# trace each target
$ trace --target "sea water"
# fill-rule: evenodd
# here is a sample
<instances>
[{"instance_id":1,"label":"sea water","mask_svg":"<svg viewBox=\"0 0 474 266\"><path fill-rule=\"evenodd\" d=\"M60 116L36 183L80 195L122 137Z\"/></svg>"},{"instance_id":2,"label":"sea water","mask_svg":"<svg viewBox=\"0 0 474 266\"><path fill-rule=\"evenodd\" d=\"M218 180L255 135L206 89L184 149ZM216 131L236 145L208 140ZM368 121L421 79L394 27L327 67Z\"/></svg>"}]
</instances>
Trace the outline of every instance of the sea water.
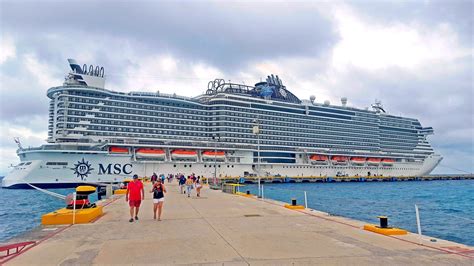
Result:
<instances>
[{"instance_id":1,"label":"sea water","mask_svg":"<svg viewBox=\"0 0 474 266\"><path fill-rule=\"evenodd\" d=\"M55 210L65 207L65 200L57 198L34 189L8 189L0 188L0 242L4 242L15 236L28 231L40 225L42 215ZM48 190L60 194L67 195L75 191L73 189L50 189ZM97 201L97 192L89 196L90 201Z\"/></svg>"},{"instance_id":2,"label":"sea water","mask_svg":"<svg viewBox=\"0 0 474 266\"><path fill-rule=\"evenodd\" d=\"M417 181L395 182L354 182L332 183L301 183L263 184L264 197L290 203L292 198L296 198L299 205L304 205L304 191L306 191L308 207L335 215L347 217L373 224L379 224L377 216L384 215L389 217L389 225L399 227L416 233L417 229L415 209L415 203L419 207L422 234L474 246L474 180L453 180L451 181ZM258 189L257 185L249 185L241 187L241 191L250 190L252 194L256 194Z\"/></svg>"}]
</instances>

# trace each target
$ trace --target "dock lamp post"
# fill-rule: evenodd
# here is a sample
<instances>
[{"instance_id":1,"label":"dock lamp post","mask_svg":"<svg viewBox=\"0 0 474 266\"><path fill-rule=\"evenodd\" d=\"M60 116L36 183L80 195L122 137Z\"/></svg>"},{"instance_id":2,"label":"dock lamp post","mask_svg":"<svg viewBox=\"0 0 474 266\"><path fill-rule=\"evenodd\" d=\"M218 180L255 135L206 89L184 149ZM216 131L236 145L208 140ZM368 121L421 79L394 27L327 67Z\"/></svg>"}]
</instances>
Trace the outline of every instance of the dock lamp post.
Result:
<instances>
[{"instance_id":1,"label":"dock lamp post","mask_svg":"<svg viewBox=\"0 0 474 266\"><path fill-rule=\"evenodd\" d=\"M259 139L260 131L260 123L259 119L256 119L252 122L254 122L253 129L253 135L254 133L257 137L257 166L258 184L258 197L261 197L261 188L260 169L260 137Z\"/></svg>"},{"instance_id":2,"label":"dock lamp post","mask_svg":"<svg viewBox=\"0 0 474 266\"><path fill-rule=\"evenodd\" d=\"M216 187L217 183L217 142L219 142L220 138L220 136L214 134L212 137L212 138L214 142L215 147L214 156L214 175L213 182Z\"/></svg>"}]
</instances>

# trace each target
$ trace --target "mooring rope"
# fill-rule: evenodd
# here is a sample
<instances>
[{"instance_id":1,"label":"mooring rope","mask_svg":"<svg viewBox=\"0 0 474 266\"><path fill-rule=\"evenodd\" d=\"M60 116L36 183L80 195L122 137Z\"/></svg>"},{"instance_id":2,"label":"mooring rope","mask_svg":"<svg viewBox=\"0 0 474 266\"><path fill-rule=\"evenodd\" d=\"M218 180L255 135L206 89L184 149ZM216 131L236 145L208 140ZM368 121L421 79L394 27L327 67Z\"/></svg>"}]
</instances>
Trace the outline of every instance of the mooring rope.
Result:
<instances>
[{"instance_id":1,"label":"mooring rope","mask_svg":"<svg viewBox=\"0 0 474 266\"><path fill-rule=\"evenodd\" d=\"M66 196L61 194L49 191L45 189L42 189L31 184L27 183L26 184L39 191L52 196L65 200L66 198Z\"/></svg>"}]
</instances>

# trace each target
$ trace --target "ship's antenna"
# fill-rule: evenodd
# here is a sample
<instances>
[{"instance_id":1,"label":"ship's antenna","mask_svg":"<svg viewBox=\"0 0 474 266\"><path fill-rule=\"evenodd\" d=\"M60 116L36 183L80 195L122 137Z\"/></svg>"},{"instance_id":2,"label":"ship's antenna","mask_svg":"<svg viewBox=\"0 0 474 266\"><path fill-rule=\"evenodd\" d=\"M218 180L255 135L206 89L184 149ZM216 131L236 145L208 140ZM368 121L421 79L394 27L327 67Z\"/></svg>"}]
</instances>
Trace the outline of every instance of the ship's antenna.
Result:
<instances>
[{"instance_id":1,"label":"ship's antenna","mask_svg":"<svg viewBox=\"0 0 474 266\"><path fill-rule=\"evenodd\" d=\"M23 148L20 141L19 137L14 137L14 140L20 150L24 149Z\"/></svg>"}]
</instances>

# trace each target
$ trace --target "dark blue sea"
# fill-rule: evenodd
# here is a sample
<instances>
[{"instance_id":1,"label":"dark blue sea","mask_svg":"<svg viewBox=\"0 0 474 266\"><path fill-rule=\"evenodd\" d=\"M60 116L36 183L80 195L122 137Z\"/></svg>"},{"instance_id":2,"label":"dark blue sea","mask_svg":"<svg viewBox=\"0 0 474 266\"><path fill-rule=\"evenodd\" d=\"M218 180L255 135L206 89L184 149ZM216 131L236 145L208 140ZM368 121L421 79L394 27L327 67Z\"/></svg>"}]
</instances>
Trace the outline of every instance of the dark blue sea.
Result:
<instances>
[{"instance_id":1,"label":"dark blue sea","mask_svg":"<svg viewBox=\"0 0 474 266\"><path fill-rule=\"evenodd\" d=\"M55 210L60 208L65 207L65 201L61 199L51 196L33 189L6 189L0 188L0 242L4 242L13 237L39 226L41 222L41 215ZM72 193L75 189L50 189L50 191L65 195ZM95 193L90 196L90 200L95 201L97 200L97 193Z\"/></svg>"},{"instance_id":2,"label":"dark blue sea","mask_svg":"<svg viewBox=\"0 0 474 266\"><path fill-rule=\"evenodd\" d=\"M292 198L296 198L299 204L304 205L304 191L307 191L308 207L335 215L347 217L375 224L379 223L377 216L384 215L389 216L389 225L399 227L413 232L417 232L415 204L419 207L422 234L474 246L474 180L455 180L451 181L426 181L392 182L303 183L264 184L264 197L290 203ZM257 194L257 185L248 185L241 190L250 190L252 194Z\"/></svg>"},{"instance_id":3,"label":"dark blue sea","mask_svg":"<svg viewBox=\"0 0 474 266\"><path fill-rule=\"evenodd\" d=\"M289 202L296 197L299 203L304 204L304 191L307 191L309 207L336 215L343 216L372 223L378 223L377 215L389 215L389 224L406 229L412 232L416 232L416 222L414 204L418 204L421 218L422 234L449 240L474 246L474 180L458 180L452 181L376 182L350 183L264 184L264 197ZM10 238L36 227L40 224L42 214L55 210L64 206L64 201L35 190L13 190L0 188L0 242L4 242ZM51 191L65 195L72 192L72 189L55 189ZM256 195L257 185L249 185L243 188L250 190ZM90 200L94 200L98 197L94 193Z\"/></svg>"}]
</instances>

